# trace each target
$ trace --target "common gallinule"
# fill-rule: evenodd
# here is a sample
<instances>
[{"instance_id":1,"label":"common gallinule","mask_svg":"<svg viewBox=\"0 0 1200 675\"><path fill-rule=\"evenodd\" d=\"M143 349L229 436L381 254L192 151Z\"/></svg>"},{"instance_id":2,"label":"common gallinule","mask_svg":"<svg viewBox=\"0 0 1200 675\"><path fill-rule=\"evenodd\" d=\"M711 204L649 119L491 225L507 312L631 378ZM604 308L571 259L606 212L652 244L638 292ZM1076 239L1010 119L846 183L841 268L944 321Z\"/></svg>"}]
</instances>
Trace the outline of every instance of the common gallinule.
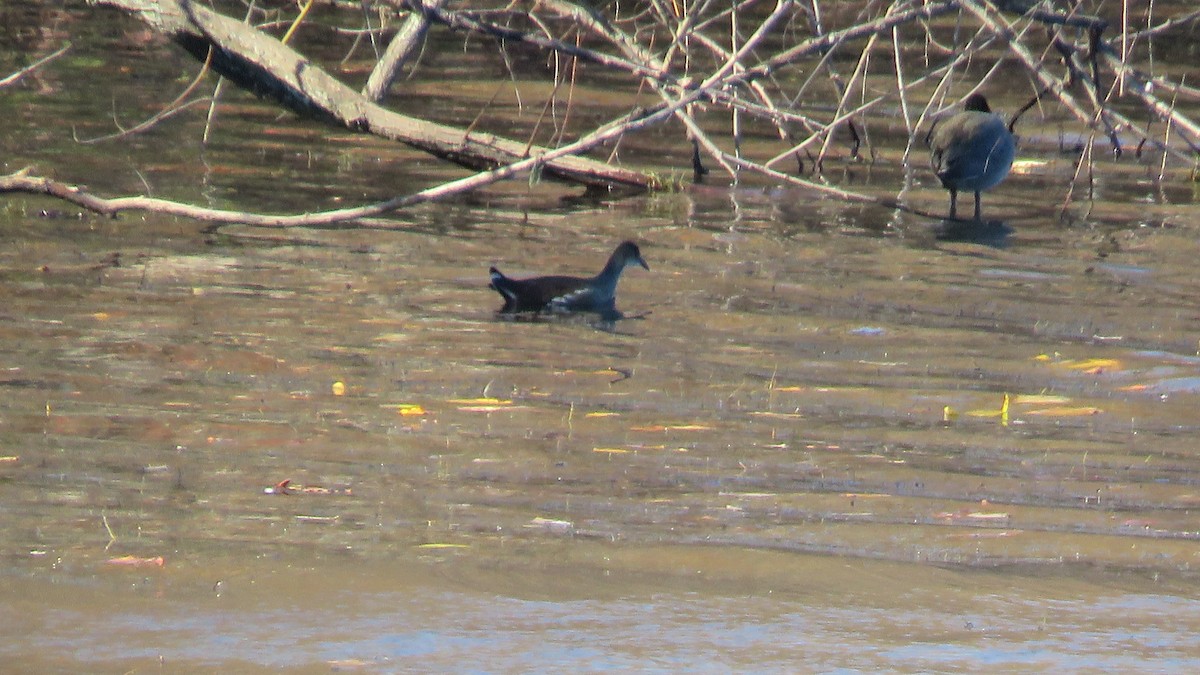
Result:
<instances>
[{"instance_id":1,"label":"common gallinule","mask_svg":"<svg viewBox=\"0 0 1200 675\"><path fill-rule=\"evenodd\" d=\"M503 296L505 304L499 311L503 313L534 312L596 312L606 319L620 318L621 314L615 309L615 291L620 276L625 267L636 264L648 270L649 266L643 259L637 244L626 240L615 249L601 272L593 277L545 276L522 279L511 279L494 267L490 268L490 286Z\"/></svg>"},{"instance_id":2,"label":"common gallinule","mask_svg":"<svg viewBox=\"0 0 1200 675\"><path fill-rule=\"evenodd\" d=\"M955 219L957 194L960 190L974 192L975 204L974 218L977 222L981 216L981 193L999 184L1009 173L1015 155L1015 146L1012 134L1000 117L991 111L986 98L975 92L962 101L964 110L953 115L933 128L927 137L931 152L932 165L943 186L950 192L950 219Z\"/></svg>"}]
</instances>

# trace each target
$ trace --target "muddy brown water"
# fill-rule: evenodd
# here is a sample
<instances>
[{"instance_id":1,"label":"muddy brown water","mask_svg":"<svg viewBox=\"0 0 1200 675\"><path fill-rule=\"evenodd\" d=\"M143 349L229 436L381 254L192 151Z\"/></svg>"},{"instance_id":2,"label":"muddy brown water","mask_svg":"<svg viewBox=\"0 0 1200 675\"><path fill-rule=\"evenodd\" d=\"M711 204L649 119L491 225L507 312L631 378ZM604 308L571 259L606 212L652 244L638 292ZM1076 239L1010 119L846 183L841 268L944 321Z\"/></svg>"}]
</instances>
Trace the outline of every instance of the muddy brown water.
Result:
<instances>
[{"instance_id":1,"label":"muddy brown water","mask_svg":"<svg viewBox=\"0 0 1200 675\"><path fill-rule=\"evenodd\" d=\"M6 667L25 672L363 669L374 671L733 670L1194 670L1200 665L1199 520L1200 279L1193 183L1150 181L1158 167L1130 160L1101 162L1101 200L1057 218L1073 162L1044 144L1023 147L1027 166L985 199L986 227L958 229L906 212L844 204L773 186L710 187L604 202L581 201L571 189L515 183L396 215L407 231L218 229L144 214L97 220L48 200L7 196L0 204L0 577L0 651ZM457 174L428 158L275 114L271 106L232 94L211 147L200 147L198 115L117 145L78 146L69 139L111 131L113 107L132 118L159 105L154 86L184 82L195 65L116 18L105 28L52 13L15 17L50 24L77 42L77 52L23 89L2 93L4 171L28 165L112 194L144 191L217 206L287 210L329 208ZM618 306L643 318L600 327L585 319L510 322L493 316L501 298L485 287L489 264L513 273L596 271L618 240L636 237L652 270L627 271ZM910 171L854 168L846 178L866 190L912 181L907 198L936 213L946 200L919 163ZM101 65L112 81L82 79Z\"/></svg>"}]
</instances>

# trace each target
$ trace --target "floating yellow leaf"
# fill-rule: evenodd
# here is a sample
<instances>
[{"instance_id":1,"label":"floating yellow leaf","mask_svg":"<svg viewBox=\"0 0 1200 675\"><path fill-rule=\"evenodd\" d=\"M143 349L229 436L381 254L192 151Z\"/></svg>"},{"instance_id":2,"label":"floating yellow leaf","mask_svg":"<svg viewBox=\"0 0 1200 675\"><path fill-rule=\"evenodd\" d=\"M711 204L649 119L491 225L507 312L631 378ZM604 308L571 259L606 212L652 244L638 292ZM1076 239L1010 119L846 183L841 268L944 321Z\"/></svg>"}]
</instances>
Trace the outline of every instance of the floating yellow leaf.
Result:
<instances>
[{"instance_id":1,"label":"floating yellow leaf","mask_svg":"<svg viewBox=\"0 0 1200 675\"><path fill-rule=\"evenodd\" d=\"M629 454L630 450L622 448L606 448L598 447L593 449L593 452L599 453L618 454Z\"/></svg>"},{"instance_id":2,"label":"floating yellow leaf","mask_svg":"<svg viewBox=\"0 0 1200 675\"><path fill-rule=\"evenodd\" d=\"M780 392L799 392L804 391L808 388L800 386L782 386L780 387L775 387L770 390Z\"/></svg>"},{"instance_id":3,"label":"floating yellow leaf","mask_svg":"<svg viewBox=\"0 0 1200 675\"><path fill-rule=\"evenodd\" d=\"M417 545L417 548L428 549L448 549L469 548L469 545L465 544L449 543L426 543Z\"/></svg>"},{"instance_id":4,"label":"floating yellow leaf","mask_svg":"<svg viewBox=\"0 0 1200 675\"><path fill-rule=\"evenodd\" d=\"M507 411L513 411L526 409L526 406L512 406L510 401L500 405L475 405L459 406L457 410L469 412L484 412Z\"/></svg>"},{"instance_id":5,"label":"floating yellow leaf","mask_svg":"<svg viewBox=\"0 0 1200 675\"><path fill-rule=\"evenodd\" d=\"M540 517L535 517L524 527L531 528L538 528L560 533L568 532L573 529L573 523L569 521L557 519L551 519Z\"/></svg>"},{"instance_id":6,"label":"floating yellow leaf","mask_svg":"<svg viewBox=\"0 0 1200 675\"><path fill-rule=\"evenodd\" d=\"M0 456L0 463L13 463L19 461L19 456Z\"/></svg>"},{"instance_id":7,"label":"floating yellow leaf","mask_svg":"<svg viewBox=\"0 0 1200 675\"><path fill-rule=\"evenodd\" d=\"M92 314L93 318L98 321L105 321L109 320L110 316L107 312L96 312Z\"/></svg>"},{"instance_id":8,"label":"floating yellow leaf","mask_svg":"<svg viewBox=\"0 0 1200 675\"><path fill-rule=\"evenodd\" d=\"M583 415L587 418L591 418L612 417L619 416L619 413L613 412L590 412Z\"/></svg>"},{"instance_id":9,"label":"floating yellow leaf","mask_svg":"<svg viewBox=\"0 0 1200 675\"><path fill-rule=\"evenodd\" d=\"M784 413L769 411L750 411L748 414L755 416L775 418L796 419L805 417L804 415L799 413Z\"/></svg>"},{"instance_id":10,"label":"floating yellow leaf","mask_svg":"<svg viewBox=\"0 0 1200 675\"><path fill-rule=\"evenodd\" d=\"M513 401L488 397L481 397L479 398L461 398L449 399L446 401L453 404L466 405L510 405Z\"/></svg>"},{"instance_id":11,"label":"floating yellow leaf","mask_svg":"<svg viewBox=\"0 0 1200 675\"><path fill-rule=\"evenodd\" d=\"M943 409L943 422L948 422L958 417L958 412L952 409L952 406L946 405Z\"/></svg>"},{"instance_id":12,"label":"floating yellow leaf","mask_svg":"<svg viewBox=\"0 0 1200 675\"><path fill-rule=\"evenodd\" d=\"M1055 395L1035 394L1037 395L1015 395L1012 403L1026 405L1037 405L1060 404L1069 402L1070 398L1065 396Z\"/></svg>"},{"instance_id":13,"label":"floating yellow leaf","mask_svg":"<svg viewBox=\"0 0 1200 675\"><path fill-rule=\"evenodd\" d=\"M963 414L973 417L996 417L1000 418L1001 424L1007 426L1009 422L1009 410L1010 398L1008 394L1005 394L1002 403L1001 408L997 410L979 409L967 411Z\"/></svg>"},{"instance_id":14,"label":"floating yellow leaf","mask_svg":"<svg viewBox=\"0 0 1200 675\"><path fill-rule=\"evenodd\" d=\"M713 427L705 425L695 424L685 424L681 425L652 425L633 427L630 430L637 431L702 431L711 430Z\"/></svg>"},{"instance_id":15,"label":"floating yellow leaf","mask_svg":"<svg viewBox=\"0 0 1200 675\"><path fill-rule=\"evenodd\" d=\"M154 566L161 567L165 566L165 560L162 556L148 557L138 557L130 555L117 557L106 560L105 563L110 565L130 567L149 567Z\"/></svg>"},{"instance_id":16,"label":"floating yellow leaf","mask_svg":"<svg viewBox=\"0 0 1200 675\"><path fill-rule=\"evenodd\" d=\"M418 416L427 414L424 408L418 404L398 404L396 407L399 415L404 416Z\"/></svg>"},{"instance_id":17,"label":"floating yellow leaf","mask_svg":"<svg viewBox=\"0 0 1200 675\"><path fill-rule=\"evenodd\" d=\"M1144 384L1134 384L1117 388L1120 391L1138 392L1148 390L1150 387L1150 385Z\"/></svg>"},{"instance_id":18,"label":"floating yellow leaf","mask_svg":"<svg viewBox=\"0 0 1200 675\"><path fill-rule=\"evenodd\" d=\"M341 396L345 394L346 388L345 384L340 381L335 381L332 385L331 389L334 396Z\"/></svg>"},{"instance_id":19,"label":"floating yellow leaf","mask_svg":"<svg viewBox=\"0 0 1200 675\"><path fill-rule=\"evenodd\" d=\"M1103 411L1099 408L1087 406L1070 407L1066 406L1053 407L1029 411L1026 415L1037 416L1072 417L1096 415Z\"/></svg>"},{"instance_id":20,"label":"floating yellow leaf","mask_svg":"<svg viewBox=\"0 0 1200 675\"><path fill-rule=\"evenodd\" d=\"M1033 358L1036 361L1046 362L1047 361L1051 361L1053 357L1049 355L1045 354L1040 354Z\"/></svg>"},{"instance_id":21,"label":"floating yellow leaf","mask_svg":"<svg viewBox=\"0 0 1200 675\"><path fill-rule=\"evenodd\" d=\"M1118 359L1102 358L1090 358L1092 359L1073 360L1065 361L1060 364L1064 367L1074 370L1078 370L1093 374L1108 370L1121 368L1121 363Z\"/></svg>"}]
</instances>

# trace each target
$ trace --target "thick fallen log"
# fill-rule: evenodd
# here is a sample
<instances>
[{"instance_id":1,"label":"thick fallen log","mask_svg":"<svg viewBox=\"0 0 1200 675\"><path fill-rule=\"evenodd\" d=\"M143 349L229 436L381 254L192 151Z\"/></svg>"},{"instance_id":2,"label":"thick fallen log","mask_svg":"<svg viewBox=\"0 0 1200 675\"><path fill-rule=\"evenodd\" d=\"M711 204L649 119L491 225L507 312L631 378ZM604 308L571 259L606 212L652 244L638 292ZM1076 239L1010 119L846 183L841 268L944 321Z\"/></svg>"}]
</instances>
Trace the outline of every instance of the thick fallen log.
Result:
<instances>
[{"instance_id":1,"label":"thick fallen log","mask_svg":"<svg viewBox=\"0 0 1200 675\"><path fill-rule=\"evenodd\" d=\"M226 78L257 95L274 100L294 111L333 124L395 140L473 170L489 170L546 153L547 149L485 133L463 130L402 115L381 107L333 77L294 50L249 25L217 13L200 4L186 0L89 0L90 4L115 7L136 14L150 26L168 36L202 63L211 57L211 67ZM562 156L537 167L544 177L582 184L590 189L643 191L654 185L651 176L582 157Z\"/></svg>"}]
</instances>

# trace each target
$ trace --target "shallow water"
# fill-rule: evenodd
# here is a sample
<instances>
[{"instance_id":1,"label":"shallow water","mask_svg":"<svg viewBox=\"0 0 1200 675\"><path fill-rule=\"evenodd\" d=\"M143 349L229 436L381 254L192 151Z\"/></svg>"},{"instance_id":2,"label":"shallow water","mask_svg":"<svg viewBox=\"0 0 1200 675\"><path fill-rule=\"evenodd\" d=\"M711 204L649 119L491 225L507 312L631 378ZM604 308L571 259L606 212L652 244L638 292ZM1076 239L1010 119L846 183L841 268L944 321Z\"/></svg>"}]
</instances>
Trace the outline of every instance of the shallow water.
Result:
<instances>
[{"instance_id":1,"label":"shallow water","mask_svg":"<svg viewBox=\"0 0 1200 675\"><path fill-rule=\"evenodd\" d=\"M402 553L388 561L365 562L350 555L315 556L304 550L246 556L205 556L203 576L171 566L151 580L133 580L119 572L69 584L34 574L8 592L6 625L23 628L21 665L41 671L102 664L111 669L242 669L432 671L626 670L724 672L740 669L793 672L799 663L824 669L879 670L1081 669L1123 667L1139 670L1188 670L1199 656L1190 631L1198 616L1184 589L1166 582L1098 575L1017 575L830 556L810 556L722 547L618 546L596 542L559 540L521 543L413 557Z\"/></svg>"},{"instance_id":2,"label":"shallow water","mask_svg":"<svg viewBox=\"0 0 1200 675\"><path fill-rule=\"evenodd\" d=\"M907 670L1194 670L1200 663L1197 422L1200 320L1192 184L1147 184L1150 164L1104 163L1102 198L1062 222L1044 195L1060 202L1073 160L1031 143L1021 157L1041 162L986 196L986 225L957 229L901 210L848 205L773 186L707 187L607 202L583 201L570 189L513 182L479 194L396 214L405 231L334 229L279 232L130 215L115 221L76 216L54 201L8 196L0 204L0 427L1 655L17 670L484 670ZM200 147L198 114L118 145L77 146L68 139L111 131L113 98L160 103L145 91L194 71L194 63L118 21L105 29L66 17L77 51L30 90L3 99L5 171L28 164L108 194L143 191L212 205L287 211L375 199L457 173L410 152L275 114L273 107L232 94L212 146ZM513 274L594 272L620 239L639 240L652 271L628 270L618 305L645 318L599 327L587 320L499 321L500 297L485 287L489 264ZM918 165L908 199L936 213L946 197ZM906 177L887 165L846 178L857 188L885 190ZM97 61L114 71L68 97Z\"/></svg>"}]
</instances>

